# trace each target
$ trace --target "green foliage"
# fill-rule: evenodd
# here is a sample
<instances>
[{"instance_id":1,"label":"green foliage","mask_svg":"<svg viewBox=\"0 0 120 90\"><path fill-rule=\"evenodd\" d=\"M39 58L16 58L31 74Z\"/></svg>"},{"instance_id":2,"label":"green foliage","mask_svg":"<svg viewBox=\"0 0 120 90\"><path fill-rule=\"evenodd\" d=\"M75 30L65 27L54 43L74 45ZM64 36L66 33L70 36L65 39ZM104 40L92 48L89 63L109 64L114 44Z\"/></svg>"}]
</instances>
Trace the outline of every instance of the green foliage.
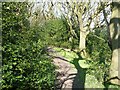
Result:
<instances>
[{"instance_id":1,"label":"green foliage","mask_svg":"<svg viewBox=\"0 0 120 90\"><path fill-rule=\"evenodd\" d=\"M66 19L62 18L58 19L55 19L47 20L43 22L41 23L43 24L38 24L37 22L34 26L34 28L36 28L39 32L36 33L40 33L40 36L39 36L42 40L44 43L44 44L54 46L66 48L78 48L78 42L79 40L74 37L72 39L73 41L72 42L70 41L71 35L69 28L69 24L68 26ZM80 30L77 30L75 27L76 31L78 31Z\"/></svg>"},{"instance_id":2,"label":"green foliage","mask_svg":"<svg viewBox=\"0 0 120 90\"><path fill-rule=\"evenodd\" d=\"M111 53L112 53L109 47L107 42L107 38L106 36L107 32L105 28L101 28L103 29L98 29L94 31L96 32L92 32L88 35L87 40L87 51L89 54L92 60L91 62L87 62L91 64L90 70L91 69L89 73L90 73L96 76L98 79L99 80L103 81L103 79L107 79L109 74L109 68L111 60L110 61L111 57Z\"/></svg>"},{"instance_id":3,"label":"green foliage","mask_svg":"<svg viewBox=\"0 0 120 90\"><path fill-rule=\"evenodd\" d=\"M48 42L49 45L59 46L64 47L69 47L70 45L69 39L69 35L68 26L65 20L63 19L52 19L54 20L50 20L46 21L47 22L43 25L44 29L43 27L41 35L45 35L42 37L44 37L44 41L45 39L47 43Z\"/></svg>"},{"instance_id":4,"label":"green foliage","mask_svg":"<svg viewBox=\"0 0 120 90\"><path fill-rule=\"evenodd\" d=\"M2 58L3 56L2 65L2 90L40 90L42 89L49 90L54 88L55 72L55 66L53 65L51 60L46 56L46 52L43 52L44 43L42 41L39 36L40 36L40 33L36 33L38 32L36 28L30 28L29 26L28 15L29 17L27 10L28 4L24 2L23 3L11 2L5 2L7 3L2 3L2 15L3 13L2 22L3 20L2 27L3 40L2 51Z\"/></svg>"}]
</instances>

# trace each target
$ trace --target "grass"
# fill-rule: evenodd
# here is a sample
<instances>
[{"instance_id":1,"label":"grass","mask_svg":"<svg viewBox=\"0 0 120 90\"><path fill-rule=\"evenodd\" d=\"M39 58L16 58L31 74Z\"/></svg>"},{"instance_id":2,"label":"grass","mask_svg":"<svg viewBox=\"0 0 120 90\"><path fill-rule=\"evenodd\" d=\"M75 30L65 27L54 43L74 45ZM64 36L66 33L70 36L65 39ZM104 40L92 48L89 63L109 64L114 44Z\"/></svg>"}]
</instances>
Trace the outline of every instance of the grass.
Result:
<instances>
[{"instance_id":1,"label":"grass","mask_svg":"<svg viewBox=\"0 0 120 90\"><path fill-rule=\"evenodd\" d=\"M86 63L87 58L84 59L79 57L78 54L74 53L76 52L71 51L67 51L61 48L54 47L56 48L53 49L59 53L56 53L60 56L64 57L65 59L71 62L76 58L78 58L80 60L78 61L79 65L83 68L89 68L89 65L87 64Z\"/></svg>"},{"instance_id":2,"label":"grass","mask_svg":"<svg viewBox=\"0 0 120 90\"><path fill-rule=\"evenodd\" d=\"M56 52L57 50L57 53L54 53L58 56L64 57L64 59L68 60L70 63L71 64L75 66L75 67L78 71L83 70L86 68L89 68L90 65L86 63L86 60L88 60L88 58L84 58L80 57L77 53L74 52L69 50L65 50L62 48L55 47L53 48ZM110 85L108 84L106 89L105 86L101 83L103 82L99 82L96 78L95 76L91 75L87 74L89 73L84 73L86 74L85 77L85 84L84 82L85 88L100 88L104 90L107 90L109 88L115 88L115 90L120 90L120 87L115 85ZM74 63L74 60L78 60L78 62L76 63ZM82 72L78 72L79 74L78 75ZM82 76L84 76L83 74ZM79 69L81 70L78 70Z\"/></svg>"}]
</instances>

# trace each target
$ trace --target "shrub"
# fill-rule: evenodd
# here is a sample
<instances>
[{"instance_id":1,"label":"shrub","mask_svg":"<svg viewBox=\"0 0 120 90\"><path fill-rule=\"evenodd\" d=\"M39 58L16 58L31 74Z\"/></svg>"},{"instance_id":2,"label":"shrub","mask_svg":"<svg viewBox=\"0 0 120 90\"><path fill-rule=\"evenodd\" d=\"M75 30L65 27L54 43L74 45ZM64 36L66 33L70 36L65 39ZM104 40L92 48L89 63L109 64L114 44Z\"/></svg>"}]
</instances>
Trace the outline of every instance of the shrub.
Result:
<instances>
[{"instance_id":1,"label":"shrub","mask_svg":"<svg viewBox=\"0 0 120 90\"><path fill-rule=\"evenodd\" d=\"M44 88L46 90L50 89L49 90L54 88L55 72L55 67L52 63L52 61L51 59L47 57L46 52L43 52L44 43L42 41L39 36L41 36L40 35L36 33L38 29L29 27L29 23L27 17L28 14L26 10L27 10L27 8L28 4L24 2L19 3L15 2L4 2L6 3L2 3L2 15L3 13L2 22L3 20L2 27L3 38L2 53L2 90L40 90Z\"/></svg>"},{"instance_id":2,"label":"shrub","mask_svg":"<svg viewBox=\"0 0 120 90\"><path fill-rule=\"evenodd\" d=\"M44 29L43 27L43 33L41 34L43 34L46 41L47 43L48 41L48 44L62 47L66 47L70 46L69 37L69 33L67 24L65 20L63 19L52 19L54 20L50 20L46 21L47 22L43 25Z\"/></svg>"},{"instance_id":3,"label":"shrub","mask_svg":"<svg viewBox=\"0 0 120 90\"><path fill-rule=\"evenodd\" d=\"M87 51L89 54L92 60L93 61L89 62L91 65L89 72L91 74L95 75L98 80L103 81L104 81L104 78L106 81L109 76L109 68L111 60L110 61L111 56L111 52L112 53L109 47L107 42L107 38L106 36L107 32L105 28L100 29L102 28L95 30L95 32L91 32L87 37Z\"/></svg>"}]
</instances>

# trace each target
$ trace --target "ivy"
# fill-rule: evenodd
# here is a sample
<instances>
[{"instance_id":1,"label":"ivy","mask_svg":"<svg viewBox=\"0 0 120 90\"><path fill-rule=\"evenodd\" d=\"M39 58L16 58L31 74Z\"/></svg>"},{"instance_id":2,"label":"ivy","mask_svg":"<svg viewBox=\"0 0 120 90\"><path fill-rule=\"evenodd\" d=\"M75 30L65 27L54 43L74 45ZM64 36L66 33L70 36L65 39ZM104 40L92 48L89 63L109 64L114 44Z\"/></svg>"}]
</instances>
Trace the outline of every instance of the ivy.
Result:
<instances>
[{"instance_id":1,"label":"ivy","mask_svg":"<svg viewBox=\"0 0 120 90\"><path fill-rule=\"evenodd\" d=\"M55 71L55 67L52 63L52 60L47 57L45 53L42 53L42 49L44 46L44 44L40 38L40 33L36 33L39 32L38 29L30 27L28 17L28 3L24 2L5 2L3 3L2 4L2 33L3 37L2 52L2 90L41 90L42 88L49 89L54 88Z\"/></svg>"}]
</instances>

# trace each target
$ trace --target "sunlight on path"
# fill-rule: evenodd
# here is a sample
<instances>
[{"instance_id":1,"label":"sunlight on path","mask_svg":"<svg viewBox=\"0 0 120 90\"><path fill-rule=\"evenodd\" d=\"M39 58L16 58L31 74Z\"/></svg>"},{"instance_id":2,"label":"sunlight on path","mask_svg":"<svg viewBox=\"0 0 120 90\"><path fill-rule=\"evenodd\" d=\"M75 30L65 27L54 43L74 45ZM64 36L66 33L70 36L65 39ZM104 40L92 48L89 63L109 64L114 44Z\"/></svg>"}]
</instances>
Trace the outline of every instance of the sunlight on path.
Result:
<instances>
[{"instance_id":1,"label":"sunlight on path","mask_svg":"<svg viewBox=\"0 0 120 90\"><path fill-rule=\"evenodd\" d=\"M77 54L68 50L69 51L66 51L62 49L58 48L54 48L55 53L49 53L54 56L53 63L54 61L54 63L58 68L55 70L59 73L57 74L56 89L58 90L62 89L63 90L67 88L71 89L72 90L72 88L104 88L104 87L101 82L97 82L99 81L93 76L86 73L87 68L89 68L89 66L90 65L86 64L86 60L79 60L79 58Z\"/></svg>"},{"instance_id":2,"label":"sunlight on path","mask_svg":"<svg viewBox=\"0 0 120 90\"><path fill-rule=\"evenodd\" d=\"M77 69L74 67L75 66L70 63L65 61L64 61L60 59L54 59L55 66L56 64L58 67L58 69L56 70L59 74L57 78L60 85L57 87L60 88L61 86L62 89L65 88L63 89L68 88L72 88L74 79L77 78L79 81L79 77L81 76L76 77L77 73ZM103 83L98 82L96 78L94 76L87 74L86 73L85 83L85 87L83 88L102 88L105 87L101 84ZM76 86L80 85L78 84L80 83L76 83L77 85Z\"/></svg>"}]
</instances>

